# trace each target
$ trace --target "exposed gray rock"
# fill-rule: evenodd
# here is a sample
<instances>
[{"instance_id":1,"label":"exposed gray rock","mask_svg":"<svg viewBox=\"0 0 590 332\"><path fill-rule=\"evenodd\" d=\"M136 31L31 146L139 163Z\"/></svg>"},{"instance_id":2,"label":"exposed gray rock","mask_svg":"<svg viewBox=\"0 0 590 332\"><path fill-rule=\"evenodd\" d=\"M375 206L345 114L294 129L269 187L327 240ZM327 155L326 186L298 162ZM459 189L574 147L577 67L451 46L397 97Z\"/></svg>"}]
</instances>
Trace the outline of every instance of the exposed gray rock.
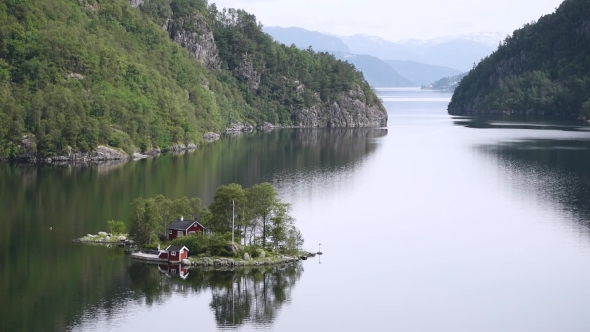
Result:
<instances>
[{"instance_id":1,"label":"exposed gray rock","mask_svg":"<svg viewBox=\"0 0 590 332\"><path fill-rule=\"evenodd\" d=\"M220 134L218 134L213 132L209 132L203 135L203 138L206 142L210 142L215 141L220 139Z\"/></svg>"},{"instance_id":2,"label":"exposed gray rock","mask_svg":"<svg viewBox=\"0 0 590 332\"><path fill-rule=\"evenodd\" d=\"M107 236L107 233L105 232L98 232L98 235L101 236Z\"/></svg>"},{"instance_id":3,"label":"exposed gray rock","mask_svg":"<svg viewBox=\"0 0 590 332\"><path fill-rule=\"evenodd\" d=\"M69 73L66 75L66 79L75 79L80 80L84 79L84 76L78 73Z\"/></svg>"},{"instance_id":4,"label":"exposed gray rock","mask_svg":"<svg viewBox=\"0 0 590 332\"><path fill-rule=\"evenodd\" d=\"M237 257L239 256L240 251L244 250L243 249L243 247L237 243L233 242L229 242L226 246L225 248L227 252L232 254L232 256Z\"/></svg>"},{"instance_id":5,"label":"exposed gray rock","mask_svg":"<svg viewBox=\"0 0 590 332\"><path fill-rule=\"evenodd\" d=\"M369 106L365 103L366 97L362 89L356 84L354 89L340 95L329 107L329 109L322 109L320 105L292 110L295 115L295 124L300 127L359 127L386 126L388 118L385 108L381 105L377 105Z\"/></svg>"},{"instance_id":6,"label":"exposed gray rock","mask_svg":"<svg viewBox=\"0 0 590 332\"><path fill-rule=\"evenodd\" d=\"M250 255L248 253L244 253L243 258L245 261L249 261L250 259Z\"/></svg>"},{"instance_id":7,"label":"exposed gray rock","mask_svg":"<svg viewBox=\"0 0 590 332\"><path fill-rule=\"evenodd\" d=\"M172 18L167 20L164 28L169 34L170 38L178 43L190 53L207 68L216 70L220 69L221 62L219 58L218 51L213 34L203 17L199 13L185 18Z\"/></svg>"},{"instance_id":8,"label":"exposed gray rock","mask_svg":"<svg viewBox=\"0 0 590 332\"><path fill-rule=\"evenodd\" d=\"M255 69L253 64L246 53L245 55L244 53L242 61L238 67L234 70L234 74L240 79L246 82L252 89L257 90L259 87L261 80L261 74L257 71Z\"/></svg>"},{"instance_id":9,"label":"exposed gray rock","mask_svg":"<svg viewBox=\"0 0 590 332\"><path fill-rule=\"evenodd\" d=\"M92 158L92 160L99 161L114 160L118 160L129 159L130 156L126 153L106 146L100 145L97 148L95 155Z\"/></svg>"},{"instance_id":10,"label":"exposed gray rock","mask_svg":"<svg viewBox=\"0 0 590 332\"><path fill-rule=\"evenodd\" d=\"M252 125L247 123L243 124L239 123L233 123L232 125L224 130L225 133L234 134L238 133L251 132L255 129Z\"/></svg>"},{"instance_id":11,"label":"exposed gray rock","mask_svg":"<svg viewBox=\"0 0 590 332\"><path fill-rule=\"evenodd\" d=\"M145 2L145 0L129 0L131 6L136 8L142 6Z\"/></svg>"},{"instance_id":12,"label":"exposed gray rock","mask_svg":"<svg viewBox=\"0 0 590 332\"><path fill-rule=\"evenodd\" d=\"M190 266L191 264L190 260L186 259L183 259L182 261L182 265L186 265Z\"/></svg>"},{"instance_id":13,"label":"exposed gray rock","mask_svg":"<svg viewBox=\"0 0 590 332\"><path fill-rule=\"evenodd\" d=\"M267 257L266 256L266 252L263 249L259 248L261 249L257 249L258 257L263 258Z\"/></svg>"}]
</instances>

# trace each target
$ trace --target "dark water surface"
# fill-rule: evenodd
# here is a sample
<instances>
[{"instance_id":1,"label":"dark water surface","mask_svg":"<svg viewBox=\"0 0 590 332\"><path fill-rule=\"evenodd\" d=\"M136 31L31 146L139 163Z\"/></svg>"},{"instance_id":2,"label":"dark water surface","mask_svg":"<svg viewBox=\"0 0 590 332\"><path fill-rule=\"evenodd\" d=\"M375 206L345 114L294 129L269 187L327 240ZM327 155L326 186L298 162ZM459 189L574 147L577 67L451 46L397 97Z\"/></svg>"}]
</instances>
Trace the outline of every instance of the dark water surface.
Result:
<instances>
[{"instance_id":1,"label":"dark water surface","mask_svg":"<svg viewBox=\"0 0 590 332\"><path fill-rule=\"evenodd\" d=\"M567 122L525 122L452 117L445 114L450 93L386 88L378 91L390 114L388 129L288 130L226 138L187 155L165 155L155 159L97 167L16 166L0 165L0 331L161 331L171 329L201 330L354 331L587 331L590 326L590 131ZM105 229L107 219L127 219L130 201L137 196L199 196L209 203L217 186L237 181L246 187L262 181L270 181L279 189L282 199L291 203L308 250L316 250L321 241L324 255L293 266L221 272L190 270L186 279L162 277L157 266L134 264L118 250L73 243L70 239Z\"/></svg>"}]
</instances>

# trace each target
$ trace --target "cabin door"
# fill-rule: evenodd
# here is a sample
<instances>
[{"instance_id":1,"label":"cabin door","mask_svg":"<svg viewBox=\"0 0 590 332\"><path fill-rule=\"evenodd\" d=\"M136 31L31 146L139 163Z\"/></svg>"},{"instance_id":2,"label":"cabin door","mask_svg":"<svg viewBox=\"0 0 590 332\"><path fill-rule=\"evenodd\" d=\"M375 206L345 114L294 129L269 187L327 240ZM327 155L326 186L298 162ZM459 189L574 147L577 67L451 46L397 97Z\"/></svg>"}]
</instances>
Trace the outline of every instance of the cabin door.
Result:
<instances>
[{"instance_id":1,"label":"cabin door","mask_svg":"<svg viewBox=\"0 0 590 332\"><path fill-rule=\"evenodd\" d=\"M183 231L178 231L177 233L177 237L180 237L184 235Z\"/></svg>"}]
</instances>

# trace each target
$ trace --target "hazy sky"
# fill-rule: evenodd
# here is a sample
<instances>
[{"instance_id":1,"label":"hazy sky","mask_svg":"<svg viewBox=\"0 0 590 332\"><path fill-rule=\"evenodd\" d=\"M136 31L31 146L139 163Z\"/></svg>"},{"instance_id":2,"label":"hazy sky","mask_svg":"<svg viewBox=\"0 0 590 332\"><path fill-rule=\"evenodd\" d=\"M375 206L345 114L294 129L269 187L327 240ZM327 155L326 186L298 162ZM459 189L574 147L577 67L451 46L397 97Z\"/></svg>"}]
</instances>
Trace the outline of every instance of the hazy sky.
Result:
<instances>
[{"instance_id":1,"label":"hazy sky","mask_svg":"<svg viewBox=\"0 0 590 332\"><path fill-rule=\"evenodd\" d=\"M209 0L216 3L219 9L226 7L242 8L255 15L265 26L300 27L312 30L328 32L341 35L365 34L379 36L386 39L395 41L400 39L417 38L426 39L473 32L511 32L524 24L554 11L563 0L389 0L268 0Z\"/></svg>"}]
</instances>

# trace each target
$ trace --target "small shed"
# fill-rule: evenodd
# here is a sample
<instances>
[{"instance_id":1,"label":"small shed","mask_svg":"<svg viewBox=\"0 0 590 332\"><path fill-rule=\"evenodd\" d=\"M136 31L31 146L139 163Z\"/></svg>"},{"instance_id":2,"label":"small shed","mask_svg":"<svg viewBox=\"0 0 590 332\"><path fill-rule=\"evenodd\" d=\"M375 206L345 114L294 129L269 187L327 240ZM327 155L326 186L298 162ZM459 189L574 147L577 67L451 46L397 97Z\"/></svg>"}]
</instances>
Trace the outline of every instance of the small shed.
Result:
<instances>
[{"instance_id":1,"label":"small shed","mask_svg":"<svg viewBox=\"0 0 590 332\"><path fill-rule=\"evenodd\" d=\"M168 226L168 240L173 240L181 236L185 236L191 234L201 234L205 232L205 227L196 220L185 220L182 216L180 219L175 221Z\"/></svg>"},{"instance_id":2,"label":"small shed","mask_svg":"<svg viewBox=\"0 0 590 332\"><path fill-rule=\"evenodd\" d=\"M188 253L189 249L184 246L170 246L166 248L164 252L168 252L167 253L168 257L168 261L173 262L179 262L183 260L188 258ZM160 252L160 258L161 256L162 258L163 252Z\"/></svg>"}]
</instances>

